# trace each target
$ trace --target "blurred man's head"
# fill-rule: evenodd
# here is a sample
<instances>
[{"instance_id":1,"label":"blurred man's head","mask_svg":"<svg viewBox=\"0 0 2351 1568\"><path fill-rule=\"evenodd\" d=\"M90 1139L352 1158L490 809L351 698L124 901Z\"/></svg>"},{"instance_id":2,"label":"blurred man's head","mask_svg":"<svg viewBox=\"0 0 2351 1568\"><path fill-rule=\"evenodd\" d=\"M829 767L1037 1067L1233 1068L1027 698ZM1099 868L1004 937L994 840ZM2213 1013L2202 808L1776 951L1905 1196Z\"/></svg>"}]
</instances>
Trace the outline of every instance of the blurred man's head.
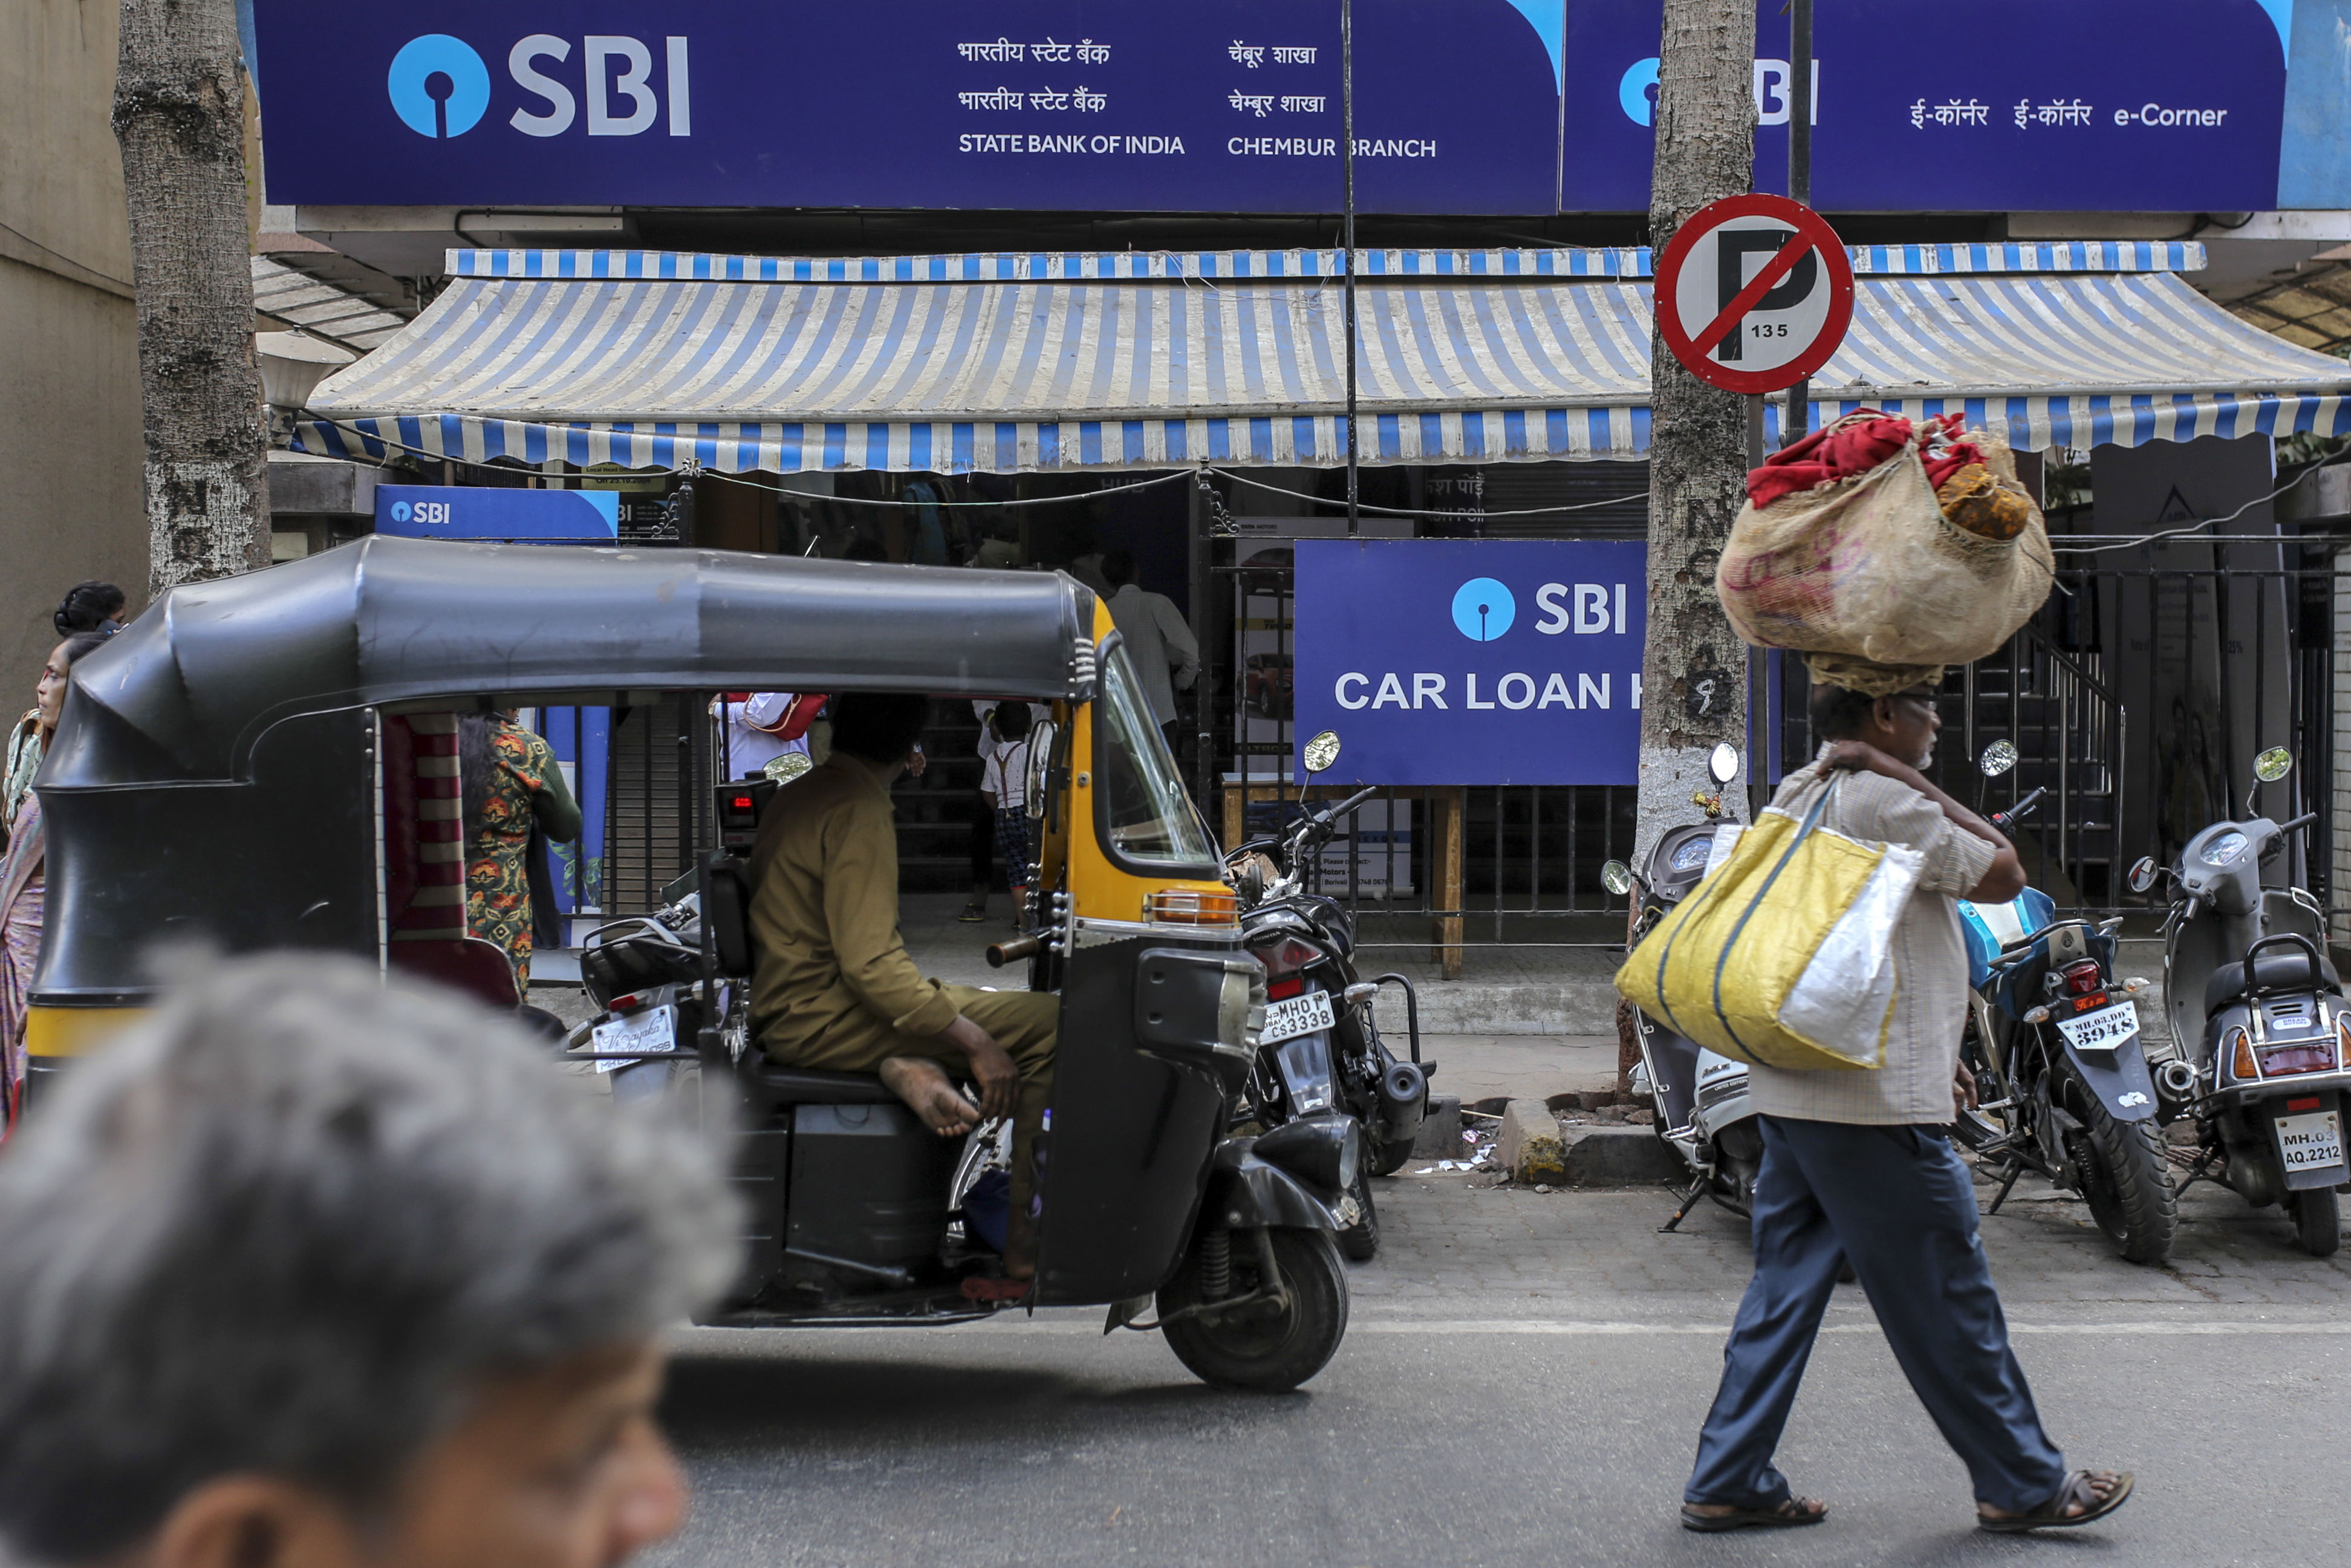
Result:
<instances>
[{"instance_id":1,"label":"blurred man's head","mask_svg":"<svg viewBox=\"0 0 2351 1568\"><path fill-rule=\"evenodd\" d=\"M1101 562L1101 572L1105 580L1114 589L1123 588L1138 580L1136 564L1131 550L1117 548L1103 554Z\"/></svg>"},{"instance_id":2,"label":"blurred man's head","mask_svg":"<svg viewBox=\"0 0 2351 1568\"><path fill-rule=\"evenodd\" d=\"M385 989L371 967L309 955L223 964L180 991L152 1019L70 1071L0 1162L0 1549L16 1561L191 1568L602 1568L676 1528L684 1508L682 1480L652 1417L661 1374L654 1333L721 1291L735 1266L735 1210L710 1149L665 1120L614 1113L502 1021L453 997Z\"/></svg>"},{"instance_id":3,"label":"blurred man's head","mask_svg":"<svg viewBox=\"0 0 2351 1568\"><path fill-rule=\"evenodd\" d=\"M927 725L931 701L924 694L886 692L857 692L836 696L831 706L832 747L873 765L885 768L904 761Z\"/></svg>"}]
</instances>

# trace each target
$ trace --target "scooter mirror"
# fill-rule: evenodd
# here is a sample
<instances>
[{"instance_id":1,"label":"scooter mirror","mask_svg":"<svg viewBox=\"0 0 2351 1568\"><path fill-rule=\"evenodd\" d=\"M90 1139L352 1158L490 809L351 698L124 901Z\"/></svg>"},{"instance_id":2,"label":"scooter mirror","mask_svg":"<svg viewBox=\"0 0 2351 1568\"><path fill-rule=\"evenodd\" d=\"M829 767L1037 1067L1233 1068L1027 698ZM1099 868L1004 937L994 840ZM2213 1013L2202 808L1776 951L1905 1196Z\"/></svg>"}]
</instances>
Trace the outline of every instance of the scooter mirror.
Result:
<instances>
[{"instance_id":1,"label":"scooter mirror","mask_svg":"<svg viewBox=\"0 0 2351 1568\"><path fill-rule=\"evenodd\" d=\"M1717 745L1710 755L1708 768L1710 775L1718 785L1727 785L1739 776L1740 759L1738 750L1727 741Z\"/></svg>"},{"instance_id":2,"label":"scooter mirror","mask_svg":"<svg viewBox=\"0 0 2351 1568\"><path fill-rule=\"evenodd\" d=\"M1986 778L1998 777L2014 768L2019 759L2019 751L2011 741L2004 738L1993 741L1983 749L1979 760L1980 770Z\"/></svg>"},{"instance_id":3,"label":"scooter mirror","mask_svg":"<svg viewBox=\"0 0 2351 1568\"><path fill-rule=\"evenodd\" d=\"M1310 775L1328 770L1335 764L1341 750L1341 741L1333 730L1324 729L1311 737L1301 747L1301 761L1304 771Z\"/></svg>"},{"instance_id":4,"label":"scooter mirror","mask_svg":"<svg viewBox=\"0 0 2351 1568\"><path fill-rule=\"evenodd\" d=\"M2158 874L2158 864L2152 857L2143 857L2129 868L2126 877L2128 885L2134 893L2145 893L2154 884Z\"/></svg>"},{"instance_id":5,"label":"scooter mirror","mask_svg":"<svg viewBox=\"0 0 2351 1568\"><path fill-rule=\"evenodd\" d=\"M2257 779L2263 783L2273 783L2283 779L2292 769L2294 759L2290 749L2283 747L2276 747L2262 750L2254 759L2253 771Z\"/></svg>"},{"instance_id":6,"label":"scooter mirror","mask_svg":"<svg viewBox=\"0 0 2351 1568\"><path fill-rule=\"evenodd\" d=\"M1604 863L1600 874L1604 887L1612 894L1621 896L1629 894L1633 886L1633 878L1628 867L1622 861L1611 860Z\"/></svg>"}]
</instances>

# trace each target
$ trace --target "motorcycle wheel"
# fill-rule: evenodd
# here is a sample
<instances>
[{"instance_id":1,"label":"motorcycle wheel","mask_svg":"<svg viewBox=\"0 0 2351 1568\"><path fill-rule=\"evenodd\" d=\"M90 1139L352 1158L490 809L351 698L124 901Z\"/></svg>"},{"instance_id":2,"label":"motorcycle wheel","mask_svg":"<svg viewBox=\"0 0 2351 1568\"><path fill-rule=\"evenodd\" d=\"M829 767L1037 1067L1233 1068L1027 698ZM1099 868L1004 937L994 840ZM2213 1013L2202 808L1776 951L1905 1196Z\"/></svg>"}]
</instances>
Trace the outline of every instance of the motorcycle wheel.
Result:
<instances>
[{"instance_id":1,"label":"motorcycle wheel","mask_svg":"<svg viewBox=\"0 0 2351 1568\"><path fill-rule=\"evenodd\" d=\"M1186 1367L1213 1386L1258 1392L1288 1392L1312 1377L1327 1364L1344 1333L1350 1310L1344 1267L1328 1232L1284 1228L1269 1233L1274 1260L1289 1299L1287 1306L1268 1316L1188 1317L1169 1323L1164 1333L1169 1347ZM1258 1290L1259 1263L1252 1237L1238 1232L1232 1238L1233 1289L1238 1294ZM1188 1304L1196 1277L1196 1254L1157 1299L1163 1318Z\"/></svg>"},{"instance_id":2,"label":"motorcycle wheel","mask_svg":"<svg viewBox=\"0 0 2351 1568\"><path fill-rule=\"evenodd\" d=\"M2083 1146L2076 1153L2082 1192L2094 1219L2125 1260L2142 1265L2158 1265L2167 1260L2177 1229L2177 1197L2158 1124L2154 1121L2117 1122L2085 1087L2076 1083L2069 1096L2087 1133L2071 1140Z\"/></svg>"},{"instance_id":3,"label":"motorcycle wheel","mask_svg":"<svg viewBox=\"0 0 2351 1568\"><path fill-rule=\"evenodd\" d=\"M1355 1225L1338 1233L1339 1246L1349 1261L1360 1263L1371 1260L1376 1254L1380 1242L1379 1223L1368 1174L1359 1175L1352 1194L1361 1209L1362 1218Z\"/></svg>"},{"instance_id":4,"label":"motorcycle wheel","mask_svg":"<svg viewBox=\"0 0 2351 1568\"><path fill-rule=\"evenodd\" d=\"M2324 1187L2303 1190L2291 1195L2290 1201L2296 1229L2297 1246L2314 1258L2328 1258L2339 1249L2341 1239L2340 1200L2335 1188Z\"/></svg>"},{"instance_id":5,"label":"motorcycle wheel","mask_svg":"<svg viewBox=\"0 0 2351 1568\"><path fill-rule=\"evenodd\" d=\"M1413 1158L1413 1139L1404 1139L1395 1141L1373 1140L1369 1171L1372 1176L1385 1176L1394 1175Z\"/></svg>"}]
</instances>

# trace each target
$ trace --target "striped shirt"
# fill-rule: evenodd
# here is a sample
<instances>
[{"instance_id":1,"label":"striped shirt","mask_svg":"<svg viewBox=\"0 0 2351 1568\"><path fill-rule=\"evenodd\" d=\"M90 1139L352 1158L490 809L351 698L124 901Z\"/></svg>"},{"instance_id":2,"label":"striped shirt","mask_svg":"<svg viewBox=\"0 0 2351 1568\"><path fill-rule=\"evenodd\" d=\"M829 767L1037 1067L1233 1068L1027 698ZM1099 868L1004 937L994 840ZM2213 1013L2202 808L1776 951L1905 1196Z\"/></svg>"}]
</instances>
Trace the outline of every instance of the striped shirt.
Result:
<instances>
[{"instance_id":1,"label":"striped shirt","mask_svg":"<svg viewBox=\"0 0 2351 1568\"><path fill-rule=\"evenodd\" d=\"M1750 1069L1750 1095L1757 1112L1783 1118L1862 1124L1949 1124L1953 1117L1952 1086L1968 1003L1968 967L1956 903L1981 881L1997 855L1993 845L1953 823L1929 799L1901 782L1857 769L1843 773L1822 825L1858 841L1907 844L1924 856L1919 880L1894 935L1897 988L1882 1067L1875 1071ZM1771 803L1801 819L1815 799L1821 770L1817 763L1787 776Z\"/></svg>"}]
</instances>

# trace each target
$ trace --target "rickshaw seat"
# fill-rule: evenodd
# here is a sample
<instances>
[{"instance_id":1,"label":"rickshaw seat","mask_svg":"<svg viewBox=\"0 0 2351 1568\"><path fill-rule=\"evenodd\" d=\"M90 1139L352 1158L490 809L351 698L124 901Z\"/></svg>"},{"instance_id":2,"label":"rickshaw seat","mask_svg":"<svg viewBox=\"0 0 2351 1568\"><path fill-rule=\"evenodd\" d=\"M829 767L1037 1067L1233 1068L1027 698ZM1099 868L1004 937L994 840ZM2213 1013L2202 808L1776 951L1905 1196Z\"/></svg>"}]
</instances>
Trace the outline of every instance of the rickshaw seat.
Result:
<instances>
[{"instance_id":1,"label":"rickshaw seat","mask_svg":"<svg viewBox=\"0 0 2351 1568\"><path fill-rule=\"evenodd\" d=\"M495 1009L511 1012L520 1002L512 964L503 947L484 938L467 937L392 941L387 947L389 965L404 972L422 976L465 994Z\"/></svg>"},{"instance_id":2,"label":"rickshaw seat","mask_svg":"<svg viewBox=\"0 0 2351 1568\"><path fill-rule=\"evenodd\" d=\"M773 1105L895 1103L898 1097L874 1074L829 1071L786 1066L767 1061L753 1071L753 1079L764 1097Z\"/></svg>"}]
</instances>

